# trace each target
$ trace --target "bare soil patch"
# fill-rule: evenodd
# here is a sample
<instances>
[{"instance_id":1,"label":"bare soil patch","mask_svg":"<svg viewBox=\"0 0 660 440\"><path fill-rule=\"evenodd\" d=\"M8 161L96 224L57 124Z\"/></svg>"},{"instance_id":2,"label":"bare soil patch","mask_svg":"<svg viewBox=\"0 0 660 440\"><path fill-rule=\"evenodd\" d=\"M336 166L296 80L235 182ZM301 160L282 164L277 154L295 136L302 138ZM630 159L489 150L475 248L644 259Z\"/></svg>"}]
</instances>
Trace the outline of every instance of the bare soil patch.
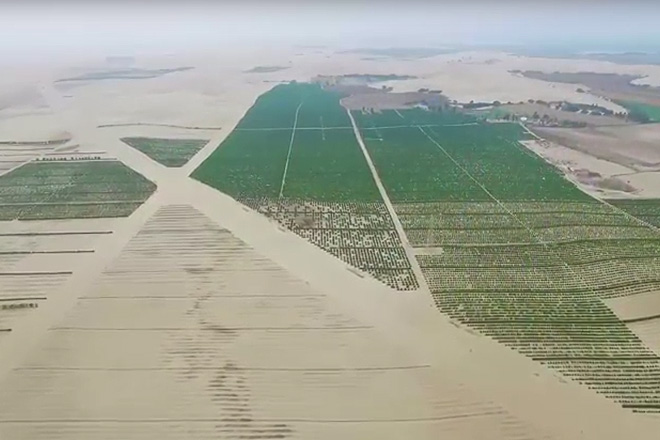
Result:
<instances>
[{"instance_id":1,"label":"bare soil patch","mask_svg":"<svg viewBox=\"0 0 660 440\"><path fill-rule=\"evenodd\" d=\"M652 105L660 105L660 88L634 84L631 82L641 79L643 76L608 73L596 73L590 72L568 73L555 72L553 73L546 73L538 71L526 71L521 73L526 77L546 81L558 83L581 84L589 88L591 92L599 95L603 95L614 100L632 100L641 102Z\"/></svg>"},{"instance_id":2,"label":"bare soil patch","mask_svg":"<svg viewBox=\"0 0 660 440\"><path fill-rule=\"evenodd\" d=\"M594 157L602 159L619 164L637 171L653 171L660 170L660 124L655 124L612 127L589 127L581 129L547 128L535 128L534 131L542 137L573 149L584 152Z\"/></svg>"},{"instance_id":3,"label":"bare soil patch","mask_svg":"<svg viewBox=\"0 0 660 440\"><path fill-rule=\"evenodd\" d=\"M350 110L360 110L364 108L369 108L376 111L411 108L421 104L433 108L449 106L449 100L441 94L426 92L415 92L391 93L385 90L372 89L367 87L360 87L353 89L341 86L340 90L348 91L353 90L353 93L341 100L341 104L346 108Z\"/></svg>"}]
</instances>

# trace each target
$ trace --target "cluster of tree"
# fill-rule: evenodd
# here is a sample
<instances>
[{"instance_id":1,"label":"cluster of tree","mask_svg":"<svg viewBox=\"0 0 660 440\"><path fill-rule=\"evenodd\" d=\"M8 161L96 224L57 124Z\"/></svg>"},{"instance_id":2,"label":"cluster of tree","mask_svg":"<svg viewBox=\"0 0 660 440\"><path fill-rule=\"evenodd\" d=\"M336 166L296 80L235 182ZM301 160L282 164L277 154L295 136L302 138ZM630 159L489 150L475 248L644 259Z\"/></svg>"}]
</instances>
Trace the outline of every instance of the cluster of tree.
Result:
<instances>
[{"instance_id":1,"label":"cluster of tree","mask_svg":"<svg viewBox=\"0 0 660 440\"><path fill-rule=\"evenodd\" d=\"M528 119L530 123L545 126L571 128L583 128L589 125L585 122L581 121L561 120L556 117L552 117L547 114L540 115L537 111ZM501 117L502 120L509 121L516 121L520 119L520 116L516 114L506 114Z\"/></svg>"},{"instance_id":2,"label":"cluster of tree","mask_svg":"<svg viewBox=\"0 0 660 440\"><path fill-rule=\"evenodd\" d=\"M478 102L470 101L469 103L463 104L463 108L466 109L475 109L493 106L494 104L495 103L487 102Z\"/></svg>"},{"instance_id":3,"label":"cluster of tree","mask_svg":"<svg viewBox=\"0 0 660 440\"><path fill-rule=\"evenodd\" d=\"M576 103L562 102L560 106L561 110L575 113L580 112L595 115L605 115L610 116L614 114L614 112L604 107L599 106L595 104L582 104Z\"/></svg>"}]
</instances>

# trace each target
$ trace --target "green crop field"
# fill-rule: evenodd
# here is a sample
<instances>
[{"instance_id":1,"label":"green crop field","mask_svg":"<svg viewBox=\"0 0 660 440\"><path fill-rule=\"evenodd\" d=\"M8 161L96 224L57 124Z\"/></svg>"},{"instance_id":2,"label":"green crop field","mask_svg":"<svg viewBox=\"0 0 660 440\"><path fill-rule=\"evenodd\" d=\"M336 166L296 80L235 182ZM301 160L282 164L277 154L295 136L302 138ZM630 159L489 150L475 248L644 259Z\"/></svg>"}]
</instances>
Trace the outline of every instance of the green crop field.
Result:
<instances>
[{"instance_id":1,"label":"green crop field","mask_svg":"<svg viewBox=\"0 0 660 440\"><path fill-rule=\"evenodd\" d=\"M114 217L128 216L148 198L156 188L154 184L118 161L92 161L32 162L0 177L0 220L21 220Z\"/></svg>"},{"instance_id":2,"label":"green crop field","mask_svg":"<svg viewBox=\"0 0 660 440\"><path fill-rule=\"evenodd\" d=\"M187 163L194 155L205 146L208 140L192 139L171 139L140 137L127 137L120 140L161 164L168 167L181 167Z\"/></svg>"},{"instance_id":3,"label":"green crop field","mask_svg":"<svg viewBox=\"0 0 660 440\"><path fill-rule=\"evenodd\" d=\"M631 387L631 379L657 384L660 359L608 309L603 299L660 290L660 232L639 220L654 224L660 216L660 204L656 201L614 203L632 217L583 193L553 167L531 153L517 141L529 138L518 124L420 125L403 110L396 113L402 128L374 128L383 123L383 115L355 112L365 143L410 242L418 251L417 259L439 309L455 319L637 411L660 410L660 386Z\"/></svg>"},{"instance_id":4,"label":"green crop field","mask_svg":"<svg viewBox=\"0 0 660 440\"><path fill-rule=\"evenodd\" d=\"M401 290L417 289L418 285L399 238L357 141L346 110L339 103L340 96L313 84L292 83L277 86L259 98L224 142L193 172L192 177L227 194L267 216L274 218L289 229L345 262L369 273L389 286Z\"/></svg>"}]
</instances>

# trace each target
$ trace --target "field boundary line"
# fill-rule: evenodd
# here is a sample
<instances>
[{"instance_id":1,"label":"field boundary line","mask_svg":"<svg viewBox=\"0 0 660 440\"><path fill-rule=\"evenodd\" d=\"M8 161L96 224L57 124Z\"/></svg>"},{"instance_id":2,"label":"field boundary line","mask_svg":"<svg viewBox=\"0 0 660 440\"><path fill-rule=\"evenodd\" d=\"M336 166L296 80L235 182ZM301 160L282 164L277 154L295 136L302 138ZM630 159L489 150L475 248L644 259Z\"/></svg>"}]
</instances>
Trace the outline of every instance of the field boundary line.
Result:
<instances>
[{"instance_id":1,"label":"field boundary line","mask_svg":"<svg viewBox=\"0 0 660 440\"><path fill-rule=\"evenodd\" d=\"M416 258L414 250L409 242L402 225L397 215L393 205L382 183L372 160L365 145L358 127L349 109L346 109L354 131L354 134L369 168L371 172L382 199L386 207L394 225L398 236L410 265L410 268L417 279L420 289L431 294L422 271Z\"/></svg>"},{"instance_id":2,"label":"field boundary line","mask_svg":"<svg viewBox=\"0 0 660 440\"><path fill-rule=\"evenodd\" d=\"M294 142L300 108L301 108L304 102L301 102L296 110L293 127L292 128L292 132L289 146L282 179L279 195L280 200L283 196L283 193L285 185L291 153Z\"/></svg>"}]
</instances>

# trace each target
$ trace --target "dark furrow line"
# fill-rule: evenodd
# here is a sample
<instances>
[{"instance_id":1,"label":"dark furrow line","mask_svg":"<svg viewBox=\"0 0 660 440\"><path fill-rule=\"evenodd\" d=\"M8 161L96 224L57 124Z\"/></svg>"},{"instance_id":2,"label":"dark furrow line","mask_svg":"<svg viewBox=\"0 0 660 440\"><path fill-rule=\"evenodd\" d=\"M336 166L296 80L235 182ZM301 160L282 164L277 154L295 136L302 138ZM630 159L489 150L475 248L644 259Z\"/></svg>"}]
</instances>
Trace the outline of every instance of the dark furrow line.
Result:
<instances>
[{"instance_id":1,"label":"dark furrow line","mask_svg":"<svg viewBox=\"0 0 660 440\"><path fill-rule=\"evenodd\" d=\"M169 418L137 419L130 420L114 419L40 419L36 420L26 419L8 419L0 420L0 424L22 424L26 423L33 424L64 423L175 423L221 423L225 422L268 423L379 423L405 423L428 422L448 420L465 419L496 415L508 415L504 410L493 410L444 416L394 419L396 418L384 419L315 419L295 418L291 419L287 418L265 418L259 419L234 417L216 418L179 419Z\"/></svg>"},{"instance_id":2,"label":"dark furrow line","mask_svg":"<svg viewBox=\"0 0 660 440\"><path fill-rule=\"evenodd\" d=\"M431 368L427 363L422 365L393 366L373 367L341 367L333 368L329 367L323 368L297 368L275 367L235 367L217 366L213 367L197 366L192 368L188 367L128 367L124 368L86 367L29 366L16 368L15 370L38 371L113 371L120 372L143 371L189 371L192 369L196 371L235 371L248 372L252 371L259 372L331 372L370 371L388 371L411 370Z\"/></svg>"},{"instance_id":3,"label":"dark furrow line","mask_svg":"<svg viewBox=\"0 0 660 440\"><path fill-rule=\"evenodd\" d=\"M91 328L93 327L52 327L50 331L214 331L219 333L237 331L321 331L344 330L359 330L372 329L372 326L362 326L308 327L233 327L211 328L185 327L167 327L123 328L101 327Z\"/></svg>"},{"instance_id":4,"label":"dark furrow line","mask_svg":"<svg viewBox=\"0 0 660 440\"><path fill-rule=\"evenodd\" d=\"M512 268L523 268L527 269L538 268L566 267L562 264L533 264L529 265L515 264L504 264L500 265L424 265L420 266L424 269L440 268L455 269L471 269L473 268L478 269L497 268L495 269ZM573 266L585 266L590 264L614 261L629 260L660 259L660 254L656 255L643 255L621 256L604 258L570 263Z\"/></svg>"},{"instance_id":5,"label":"dark furrow line","mask_svg":"<svg viewBox=\"0 0 660 440\"><path fill-rule=\"evenodd\" d=\"M103 235L112 234L114 231L66 231L64 232L34 232L0 233L0 237L6 237L29 236L54 236L81 235Z\"/></svg>"},{"instance_id":6,"label":"dark furrow line","mask_svg":"<svg viewBox=\"0 0 660 440\"><path fill-rule=\"evenodd\" d=\"M68 254L89 253L93 253L96 251L92 249L84 249L80 250L41 250L19 251L0 251L0 255L21 255L44 254Z\"/></svg>"},{"instance_id":7,"label":"dark furrow line","mask_svg":"<svg viewBox=\"0 0 660 440\"><path fill-rule=\"evenodd\" d=\"M644 317L634 318L625 319L621 319L621 322L628 324L629 323L635 323L649 321L653 320L660 319L660 314L657 314L648 316Z\"/></svg>"},{"instance_id":8,"label":"dark furrow line","mask_svg":"<svg viewBox=\"0 0 660 440\"><path fill-rule=\"evenodd\" d=\"M314 294L310 295L298 295L294 294L290 295L278 295L258 294L254 295L250 294L232 294L228 295L211 295L207 298L203 299L211 301L217 298L244 298L248 299L253 298L270 298L274 299L285 298L326 298L328 295L318 295ZM101 300L108 299L131 300L153 299L166 300L172 299L175 300L181 300L185 299L190 300L198 300L199 296L98 296L92 297L86 296L82 296L77 298L80 300Z\"/></svg>"},{"instance_id":9,"label":"dark furrow line","mask_svg":"<svg viewBox=\"0 0 660 440\"><path fill-rule=\"evenodd\" d=\"M64 275L72 275L74 271L54 271L52 272L0 272L0 277L11 277L16 276L20 277L29 276L33 276Z\"/></svg>"}]
</instances>

